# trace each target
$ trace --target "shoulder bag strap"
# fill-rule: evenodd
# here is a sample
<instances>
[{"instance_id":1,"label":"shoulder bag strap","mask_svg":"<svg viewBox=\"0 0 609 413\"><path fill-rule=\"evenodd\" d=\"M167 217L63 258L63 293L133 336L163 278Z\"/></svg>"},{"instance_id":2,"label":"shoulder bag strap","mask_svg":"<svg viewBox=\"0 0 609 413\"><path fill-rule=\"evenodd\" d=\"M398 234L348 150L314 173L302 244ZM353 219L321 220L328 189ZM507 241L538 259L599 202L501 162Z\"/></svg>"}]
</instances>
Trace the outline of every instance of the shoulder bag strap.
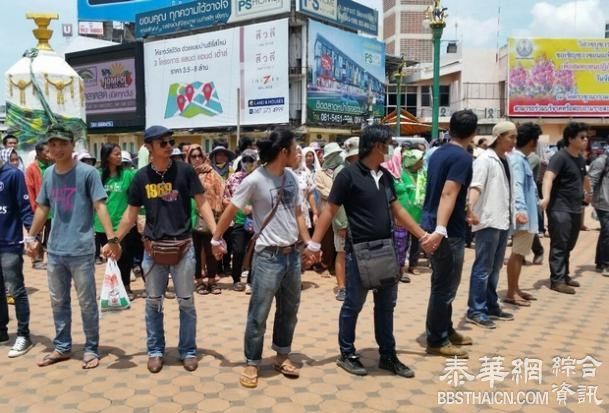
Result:
<instances>
[{"instance_id":1,"label":"shoulder bag strap","mask_svg":"<svg viewBox=\"0 0 609 413\"><path fill-rule=\"evenodd\" d=\"M282 180L281 186L279 190L277 198L276 203L270 212L265 219L261 226L260 230L253 236L252 240L253 240L252 244L254 244L261 234L265 228L270 222L274 216L279 206L282 201L284 193L286 180L286 176L288 173L288 171L284 170Z\"/></svg>"}]
</instances>

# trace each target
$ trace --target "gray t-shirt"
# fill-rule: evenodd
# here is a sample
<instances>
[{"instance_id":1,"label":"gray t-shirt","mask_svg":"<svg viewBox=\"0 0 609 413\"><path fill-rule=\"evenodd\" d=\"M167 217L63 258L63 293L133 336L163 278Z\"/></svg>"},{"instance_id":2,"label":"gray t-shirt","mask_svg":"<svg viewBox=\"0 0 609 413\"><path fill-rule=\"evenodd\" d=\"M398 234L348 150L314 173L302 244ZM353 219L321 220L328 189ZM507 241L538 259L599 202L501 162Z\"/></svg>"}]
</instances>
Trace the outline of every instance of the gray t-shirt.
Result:
<instances>
[{"instance_id":1,"label":"gray t-shirt","mask_svg":"<svg viewBox=\"0 0 609 413\"><path fill-rule=\"evenodd\" d=\"M95 248L93 224L94 203L107 197L99 174L96 169L81 162L76 162L75 166L68 172L64 174L57 174L54 166L50 166L44 175L42 187L36 201L39 204L51 208L52 213L51 217L52 223L50 237L48 243L48 253L64 256L81 256L95 253Z\"/></svg>"},{"instance_id":2,"label":"gray t-shirt","mask_svg":"<svg viewBox=\"0 0 609 413\"><path fill-rule=\"evenodd\" d=\"M285 169L286 178L282 200L274 216L265 228L256 243L256 250L259 251L267 246L289 246L298 242L299 232L295 214L296 207L300 205L301 200L299 195L297 179L293 172ZM231 200L236 207L243 209L247 204L251 205L255 232L258 233L263 223L275 204L282 182L283 176L275 176L271 174L263 167L258 168L244 179Z\"/></svg>"}]
</instances>

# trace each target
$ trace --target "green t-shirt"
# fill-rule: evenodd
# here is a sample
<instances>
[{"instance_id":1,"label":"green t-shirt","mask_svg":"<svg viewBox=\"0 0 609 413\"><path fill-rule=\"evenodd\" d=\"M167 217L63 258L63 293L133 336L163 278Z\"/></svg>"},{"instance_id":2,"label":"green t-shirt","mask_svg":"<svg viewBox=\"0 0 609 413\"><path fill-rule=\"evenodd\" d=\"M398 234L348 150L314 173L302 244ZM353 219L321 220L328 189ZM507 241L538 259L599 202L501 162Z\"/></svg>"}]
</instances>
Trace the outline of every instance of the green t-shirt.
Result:
<instances>
[{"instance_id":1,"label":"green t-shirt","mask_svg":"<svg viewBox=\"0 0 609 413\"><path fill-rule=\"evenodd\" d=\"M117 230L123 215L128 206L128 191L135 174L135 171L131 169L123 169L120 175L108 178L104 185L104 188L107 194L106 205L112 224L114 230ZM96 232L105 232L100 220L96 213L95 217L94 226Z\"/></svg>"}]
</instances>

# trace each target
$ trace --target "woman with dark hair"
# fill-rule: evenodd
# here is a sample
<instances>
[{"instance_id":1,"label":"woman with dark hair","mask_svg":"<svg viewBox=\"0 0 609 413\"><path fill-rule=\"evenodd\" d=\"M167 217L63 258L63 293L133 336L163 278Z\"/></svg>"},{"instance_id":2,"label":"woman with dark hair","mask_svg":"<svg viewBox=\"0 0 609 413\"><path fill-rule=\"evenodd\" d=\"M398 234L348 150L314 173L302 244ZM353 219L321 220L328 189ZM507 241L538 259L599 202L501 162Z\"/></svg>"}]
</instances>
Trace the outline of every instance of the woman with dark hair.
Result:
<instances>
[{"instance_id":1,"label":"woman with dark hair","mask_svg":"<svg viewBox=\"0 0 609 413\"><path fill-rule=\"evenodd\" d=\"M219 263L212 254L210 241L212 235L204 219L198 216L196 208L193 208L193 242L195 251L196 265L195 274L196 284L195 291L200 294L220 294L221 290L216 282L216 277L219 272ZM205 190L204 196L211 208L216 218L219 217L223 210L222 199L224 192L224 183L221 177L212 167L207 156L203 151L200 145L196 144L191 144L187 156L187 162L194 167ZM207 285L204 284L204 274L208 279Z\"/></svg>"},{"instance_id":2,"label":"woman with dark hair","mask_svg":"<svg viewBox=\"0 0 609 413\"><path fill-rule=\"evenodd\" d=\"M285 376L299 377L298 367L289 359L301 294L301 267L298 243L299 237L306 242L310 239L302 211L297 178L289 168L295 163L297 155L295 136L288 129L278 129L257 143L261 166L250 173L240 184L219 221L211 242L218 259L227 251L222 236L238 212L250 205L257 235L252 263L252 293L249 307L244 341L246 365L240 376L241 385L248 388L256 387L258 383L258 366L262 358L266 323L274 298L276 302L275 319L273 326L273 348L276 352L274 368Z\"/></svg>"},{"instance_id":3,"label":"woman with dark hair","mask_svg":"<svg viewBox=\"0 0 609 413\"><path fill-rule=\"evenodd\" d=\"M119 225L123 214L127 208L128 191L134 176L134 171L130 169L126 169L122 167L122 163L121 148L115 144L104 144L100 150L101 165L99 170L104 188L107 194L106 205L112 224L114 231L117 231ZM134 300L135 296L130 287L130 275L133 264L134 253L137 248L138 239L139 235L136 228L133 228L124 238L121 243L122 249L122 254L118 262L122 280L130 300ZM102 225L96 214L94 222L96 238L101 246L107 243L107 238Z\"/></svg>"}]
</instances>

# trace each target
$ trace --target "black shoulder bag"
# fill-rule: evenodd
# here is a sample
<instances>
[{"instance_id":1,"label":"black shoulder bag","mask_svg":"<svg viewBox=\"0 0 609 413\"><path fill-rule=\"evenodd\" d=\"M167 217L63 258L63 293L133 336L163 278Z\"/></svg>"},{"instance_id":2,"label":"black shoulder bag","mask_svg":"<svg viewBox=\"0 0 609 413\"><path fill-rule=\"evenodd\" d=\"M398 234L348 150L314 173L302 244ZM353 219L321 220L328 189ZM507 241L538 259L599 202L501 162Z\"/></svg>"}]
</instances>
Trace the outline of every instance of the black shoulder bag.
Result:
<instances>
[{"instance_id":1,"label":"black shoulder bag","mask_svg":"<svg viewBox=\"0 0 609 413\"><path fill-rule=\"evenodd\" d=\"M391 189L385 186L384 188L388 214L391 224L391 237L372 241L355 243L349 225L349 235L351 239L352 251L359 271L362 287L368 290L374 290L394 286L399 280L400 276L400 272L395 249L393 237L393 216L390 209Z\"/></svg>"}]
</instances>

